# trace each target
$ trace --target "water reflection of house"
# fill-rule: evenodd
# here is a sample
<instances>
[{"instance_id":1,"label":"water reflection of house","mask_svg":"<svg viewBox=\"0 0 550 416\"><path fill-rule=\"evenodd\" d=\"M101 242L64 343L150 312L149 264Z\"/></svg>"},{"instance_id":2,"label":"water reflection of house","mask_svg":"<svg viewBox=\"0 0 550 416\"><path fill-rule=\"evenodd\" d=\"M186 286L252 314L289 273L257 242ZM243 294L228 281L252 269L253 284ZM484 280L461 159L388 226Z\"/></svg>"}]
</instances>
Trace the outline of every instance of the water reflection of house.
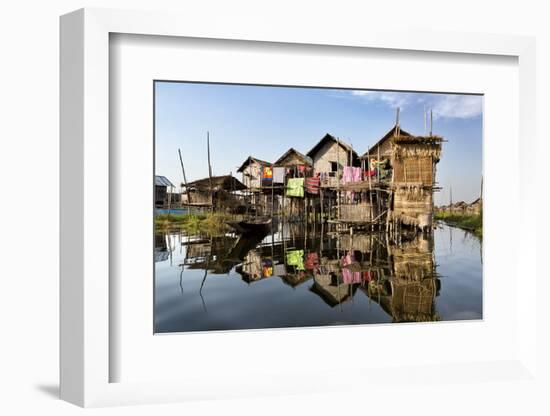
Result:
<instances>
[{"instance_id":1,"label":"water reflection of house","mask_svg":"<svg viewBox=\"0 0 550 416\"><path fill-rule=\"evenodd\" d=\"M167 247L166 238L165 234L155 234L154 258L154 262L160 262L165 261L169 259L170 254Z\"/></svg>"},{"instance_id":2,"label":"water reflection of house","mask_svg":"<svg viewBox=\"0 0 550 416\"><path fill-rule=\"evenodd\" d=\"M394 322L418 322L440 320L435 308L435 298L439 294L440 282L435 273L435 266L433 256L433 240L419 236L399 245L389 247L390 270L388 274L383 274L381 278L372 279L366 287L362 287L362 291L369 297L380 305L385 312L389 314Z\"/></svg>"},{"instance_id":3,"label":"water reflection of house","mask_svg":"<svg viewBox=\"0 0 550 416\"><path fill-rule=\"evenodd\" d=\"M242 280L250 284L250 283L274 276L274 263L272 258L266 256L262 257L261 250L253 249L248 252L241 265L236 268L236 270L241 276Z\"/></svg>"},{"instance_id":4,"label":"water reflection of house","mask_svg":"<svg viewBox=\"0 0 550 416\"><path fill-rule=\"evenodd\" d=\"M347 284L343 283L341 277L334 273L330 273L326 274L318 274L314 276L314 282L309 290L318 295L326 304L332 307L343 303L351 299L355 294L359 285L357 284Z\"/></svg>"},{"instance_id":5,"label":"water reflection of house","mask_svg":"<svg viewBox=\"0 0 550 416\"><path fill-rule=\"evenodd\" d=\"M400 280L390 281L384 281L380 284L374 282L367 287L362 289L370 298L379 304L386 313L392 317L393 322L417 322L436 321L440 319L435 307L435 298L439 294L440 282L437 278L427 278L417 281Z\"/></svg>"},{"instance_id":6,"label":"water reflection of house","mask_svg":"<svg viewBox=\"0 0 550 416\"><path fill-rule=\"evenodd\" d=\"M237 241L236 237L228 236L218 236L206 238L196 238L196 239L182 242L186 247L186 254L183 264L190 269L207 269L213 274L226 274L239 262L230 258L231 251Z\"/></svg>"}]
</instances>

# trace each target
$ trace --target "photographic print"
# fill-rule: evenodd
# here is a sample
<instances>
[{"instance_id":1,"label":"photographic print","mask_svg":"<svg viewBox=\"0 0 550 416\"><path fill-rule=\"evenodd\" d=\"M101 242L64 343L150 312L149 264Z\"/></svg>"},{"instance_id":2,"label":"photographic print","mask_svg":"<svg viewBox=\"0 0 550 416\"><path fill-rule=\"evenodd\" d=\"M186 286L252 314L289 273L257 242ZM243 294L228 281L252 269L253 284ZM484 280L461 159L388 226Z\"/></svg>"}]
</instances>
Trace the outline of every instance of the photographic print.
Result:
<instances>
[{"instance_id":1,"label":"photographic print","mask_svg":"<svg viewBox=\"0 0 550 416\"><path fill-rule=\"evenodd\" d=\"M186 82L154 81L154 238L154 333L160 333L467 320L482 320L483 220L482 140L483 95Z\"/></svg>"}]
</instances>

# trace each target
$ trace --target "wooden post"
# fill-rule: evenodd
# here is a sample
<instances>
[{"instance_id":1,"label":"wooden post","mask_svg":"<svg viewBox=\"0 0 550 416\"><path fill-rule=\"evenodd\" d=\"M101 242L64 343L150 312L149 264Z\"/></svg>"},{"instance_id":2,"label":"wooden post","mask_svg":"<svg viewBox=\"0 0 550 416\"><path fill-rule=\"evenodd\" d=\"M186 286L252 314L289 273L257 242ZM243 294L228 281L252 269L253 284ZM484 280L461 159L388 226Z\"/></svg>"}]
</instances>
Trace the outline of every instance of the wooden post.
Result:
<instances>
[{"instance_id":1,"label":"wooden post","mask_svg":"<svg viewBox=\"0 0 550 416\"><path fill-rule=\"evenodd\" d=\"M378 146L377 151L377 182L379 185L380 181L380 146ZM380 191L377 187L376 194L377 203L378 211L378 216L381 211Z\"/></svg>"},{"instance_id":2,"label":"wooden post","mask_svg":"<svg viewBox=\"0 0 550 416\"><path fill-rule=\"evenodd\" d=\"M323 203L323 192L321 188L319 189L320 195L320 218L322 224L324 222ZM322 236L321 237L322 239Z\"/></svg>"},{"instance_id":3,"label":"wooden post","mask_svg":"<svg viewBox=\"0 0 550 416\"><path fill-rule=\"evenodd\" d=\"M370 172L372 171L372 166L370 166L370 147L368 147L367 150L367 159L369 171L368 179L369 191L370 215L371 214L370 218L371 222L371 229L372 227L372 219L374 218L372 194L372 189Z\"/></svg>"},{"instance_id":4,"label":"wooden post","mask_svg":"<svg viewBox=\"0 0 550 416\"><path fill-rule=\"evenodd\" d=\"M340 218L340 177L339 173L340 169L340 141L338 137L337 142L337 178L336 176L337 182L337 219L339 222Z\"/></svg>"},{"instance_id":5,"label":"wooden post","mask_svg":"<svg viewBox=\"0 0 550 416\"><path fill-rule=\"evenodd\" d=\"M178 147L178 151L180 163L183 175L183 177L186 189L187 200L187 202L189 206L191 202L190 195L188 188L188 184L187 182L186 175L182 158L181 151Z\"/></svg>"},{"instance_id":6,"label":"wooden post","mask_svg":"<svg viewBox=\"0 0 550 416\"><path fill-rule=\"evenodd\" d=\"M213 187L212 184L212 172L210 154L209 136L209 132L207 130L207 154L208 160L209 180L209 190L211 202L211 209L213 212L214 208Z\"/></svg>"}]
</instances>

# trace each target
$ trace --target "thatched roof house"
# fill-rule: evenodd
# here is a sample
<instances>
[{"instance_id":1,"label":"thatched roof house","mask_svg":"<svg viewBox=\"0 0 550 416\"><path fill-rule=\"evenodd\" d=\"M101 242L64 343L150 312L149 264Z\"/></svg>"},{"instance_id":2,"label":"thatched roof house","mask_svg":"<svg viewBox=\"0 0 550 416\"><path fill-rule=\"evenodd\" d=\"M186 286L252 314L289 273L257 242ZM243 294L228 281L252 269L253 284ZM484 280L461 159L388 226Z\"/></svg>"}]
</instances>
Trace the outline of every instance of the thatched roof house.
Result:
<instances>
[{"instance_id":1,"label":"thatched roof house","mask_svg":"<svg viewBox=\"0 0 550 416\"><path fill-rule=\"evenodd\" d=\"M242 173L242 182L247 188L252 189L256 189L261 188L262 184L262 173L263 167L272 166L272 163L257 158L250 155L241 165L236 172Z\"/></svg>"},{"instance_id":2,"label":"thatched roof house","mask_svg":"<svg viewBox=\"0 0 550 416\"><path fill-rule=\"evenodd\" d=\"M252 156L248 156L247 158L241 165L238 169L237 172L241 173L245 171L247 167L251 165L256 164L264 166L272 166L272 163L257 158Z\"/></svg>"},{"instance_id":3,"label":"thatched roof house","mask_svg":"<svg viewBox=\"0 0 550 416\"><path fill-rule=\"evenodd\" d=\"M167 203L168 197L167 189L170 188L171 190L174 186L169 179L164 176L159 175L155 175L155 207L163 207Z\"/></svg>"},{"instance_id":4,"label":"thatched roof house","mask_svg":"<svg viewBox=\"0 0 550 416\"><path fill-rule=\"evenodd\" d=\"M326 135L305 155L312 159L313 165L316 172L336 172L338 169L337 165L339 160L341 170L341 166L356 166L359 162L358 155L349 144L327 133Z\"/></svg>"},{"instance_id":5,"label":"thatched roof house","mask_svg":"<svg viewBox=\"0 0 550 416\"><path fill-rule=\"evenodd\" d=\"M278 167L285 167L304 166L313 167L313 162L311 158L299 152L293 148L288 149L285 153L272 165Z\"/></svg>"},{"instance_id":6,"label":"thatched roof house","mask_svg":"<svg viewBox=\"0 0 550 416\"><path fill-rule=\"evenodd\" d=\"M233 194L237 191L242 191L247 187L237 179L231 175L223 175L204 178L190 182L186 185L186 189L182 196L182 202L185 204L200 206L209 206L213 204L223 206L231 206L238 205L238 202Z\"/></svg>"},{"instance_id":7,"label":"thatched roof house","mask_svg":"<svg viewBox=\"0 0 550 416\"><path fill-rule=\"evenodd\" d=\"M216 176L203 178L192 182L190 182L186 185L188 189L204 190L208 190L217 191L222 190L231 192L232 191L237 191L246 189L245 185L237 179L231 175L224 175L220 176Z\"/></svg>"},{"instance_id":8,"label":"thatched roof house","mask_svg":"<svg viewBox=\"0 0 550 416\"><path fill-rule=\"evenodd\" d=\"M388 132L371 147L370 147L369 151L364 153L359 159L366 159L370 156L371 157L377 157L379 151L379 153L381 158L387 158L391 157L392 152L391 139L399 134L399 137L412 137L412 135L406 131L401 129L398 125L394 125Z\"/></svg>"}]
</instances>

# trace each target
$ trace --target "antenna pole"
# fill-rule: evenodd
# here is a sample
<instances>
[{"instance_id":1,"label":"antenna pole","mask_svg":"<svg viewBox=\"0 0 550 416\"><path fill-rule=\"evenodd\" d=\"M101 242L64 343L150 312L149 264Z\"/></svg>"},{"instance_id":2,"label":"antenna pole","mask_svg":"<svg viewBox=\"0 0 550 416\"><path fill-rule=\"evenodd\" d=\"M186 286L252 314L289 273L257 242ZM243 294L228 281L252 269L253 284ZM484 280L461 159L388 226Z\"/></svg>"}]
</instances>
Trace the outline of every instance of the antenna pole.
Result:
<instances>
[{"instance_id":1,"label":"antenna pole","mask_svg":"<svg viewBox=\"0 0 550 416\"><path fill-rule=\"evenodd\" d=\"M427 118L426 109L426 105L424 105L423 117L424 125L424 135L426 135L427 131Z\"/></svg>"}]
</instances>

